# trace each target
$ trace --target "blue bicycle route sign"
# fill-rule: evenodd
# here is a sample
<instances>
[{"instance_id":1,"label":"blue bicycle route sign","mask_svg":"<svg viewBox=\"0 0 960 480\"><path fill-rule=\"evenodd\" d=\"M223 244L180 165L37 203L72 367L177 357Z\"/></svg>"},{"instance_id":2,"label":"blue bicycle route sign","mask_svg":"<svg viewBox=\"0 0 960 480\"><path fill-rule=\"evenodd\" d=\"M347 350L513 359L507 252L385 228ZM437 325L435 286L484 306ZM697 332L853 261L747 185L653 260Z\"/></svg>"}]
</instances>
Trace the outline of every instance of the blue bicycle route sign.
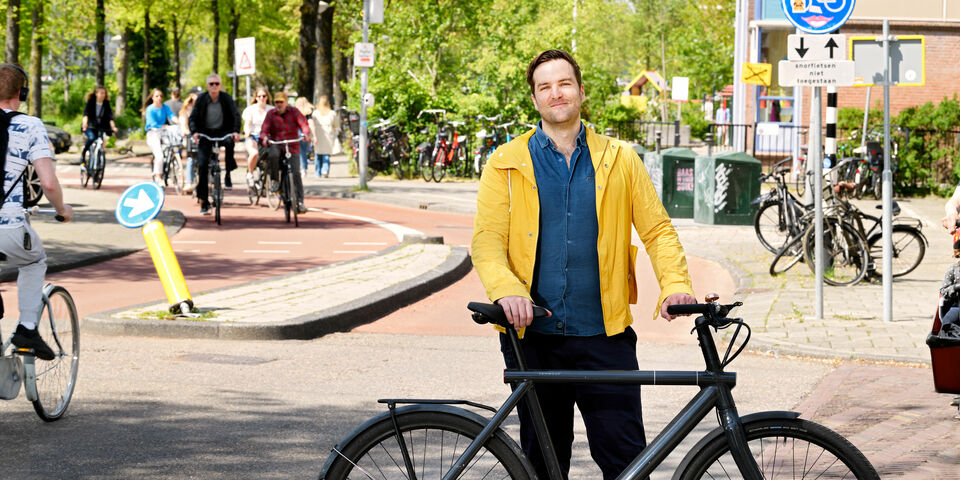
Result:
<instances>
[{"instance_id":1,"label":"blue bicycle route sign","mask_svg":"<svg viewBox=\"0 0 960 480\"><path fill-rule=\"evenodd\" d=\"M145 181L134 185L125 190L118 201L115 213L117 219L120 224L128 228L138 228L149 222L157 216L162 208L165 199L163 188L151 181Z\"/></svg>"},{"instance_id":2,"label":"blue bicycle route sign","mask_svg":"<svg viewBox=\"0 0 960 480\"><path fill-rule=\"evenodd\" d=\"M839 28L846 23L854 10L855 0L781 0L782 7L786 17L794 26L804 32L812 34L820 34L829 33Z\"/></svg>"}]
</instances>

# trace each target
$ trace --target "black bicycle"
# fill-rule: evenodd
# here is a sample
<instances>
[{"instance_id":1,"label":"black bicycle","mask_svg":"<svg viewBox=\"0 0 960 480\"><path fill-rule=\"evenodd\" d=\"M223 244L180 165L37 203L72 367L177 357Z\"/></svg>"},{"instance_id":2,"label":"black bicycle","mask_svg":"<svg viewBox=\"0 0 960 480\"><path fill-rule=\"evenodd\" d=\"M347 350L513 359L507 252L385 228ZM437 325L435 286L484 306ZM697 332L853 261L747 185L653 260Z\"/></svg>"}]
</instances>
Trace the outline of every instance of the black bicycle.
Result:
<instances>
[{"instance_id":1,"label":"black bicycle","mask_svg":"<svg viewBox=\"0 0 960 480\"><path fill-rule=\"evenodd\" d=\"M90 148L86 153L82 155L80 172L81 174L81 185L85 188L92 179L92 188L96 190L101 187L106 163L104 145L104 132L97 132L96 137Z\"/></svg>"},{"instance_id":2,"label":"black bicycle","mask_svg":"<svg viewBox=\"0 0 960 480\"><path fill-rule=\"evenodd\" d=\"M513 392L499 409L465 400L383 399L389 410L366 422L333 448L320 474L321 479L373 478L424 479L501 478L536 479L533 468L518 446L500 427L521 400L527 401L551 480L563 478L534 387L536 383L609 383L647 385L680 385L700 387L700 391L644 450L619 474L619 479L646 478L714 408L720 425L697 443L683 459L674 474L674 479L741 478L752 480L780 478L880 479L877 473L865 456L845 438L821 425L799 418L799 413L784 411L761 412L739 417L732 394L737 374L723 370L742 352L750 336L750 327L741 319L726 318L731 309L741 304L720 305L716 295L709 295L705 304L669 306L670 314L700 314L694 323L706 367L705 371L612 371L528 370L517 335L498 305L472 303L468 305L477 324L494 323L504 327L520 368L504 371L504 381L513 385ZM723 329L736 326L722 361L710 330ZM490 419L455 405L466 405L494 412ZM746 331L746 337L733 352L739 333ZM545 316L547 311L536 307L534 315Z\"/></svg>"},{"instance_id":3,"label":"black bicycle","mask_svg":"<svg viewBox=\"0 0 960 480\"><path fill-rule=\"evenodd\" d=\"M214 138L199 132L197 135L214 143L211 156L209 160L209 188L211 207L213 207L215 212L215 220L218 225L221 225L221 209L223 201L223 193L219 161L220 142L224 142L232 139L232 134L228 134L221 137Z\"/></svg>"},{"instance_id":4,"label":"black bicycle","mask_svg":"<svg viewBox=\"0 0 960 480\"><path fill-rule=\"evenodd\" d=\"M295 143L299 143L300 139L280 140L278 141L270 139L266 141L272 145L283 145L284 151L284 156L280 162L279 183L279 190L278 192L281 204L283 205L286 222L290 223L292 217L295 227L299 226L298 217L298 213L299 203L297 197L294 168L300 168L291 162L292 155L289 149L289 144Z\"/></svg>"}]
</instances>

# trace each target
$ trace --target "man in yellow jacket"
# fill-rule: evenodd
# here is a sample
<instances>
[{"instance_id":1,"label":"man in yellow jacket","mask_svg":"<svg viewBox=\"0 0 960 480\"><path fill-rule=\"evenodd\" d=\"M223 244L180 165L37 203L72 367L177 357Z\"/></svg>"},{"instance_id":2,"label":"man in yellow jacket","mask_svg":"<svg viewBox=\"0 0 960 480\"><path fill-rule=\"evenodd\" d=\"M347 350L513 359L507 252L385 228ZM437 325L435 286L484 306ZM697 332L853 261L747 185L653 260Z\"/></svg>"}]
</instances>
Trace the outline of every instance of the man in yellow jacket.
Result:
<instances>
[{"instance_id":1,"label":"man in yellow jacket","mask_svg":"<svg viewBox=\"0 0 960 480\"><path fill-rule=\"evenodd\" d=\"M548 50L537 56L527 68L527 80L541 120L537 128L500 147L493 155L480 180L472 246L473 261L489 298L504 307L507 318L523 335L522 347L530 369L638 370L630 304L636 302L637 290L633 268L638 247L631 245L631 224L637 231L651 260L661 290L658 305L659 314L670 321L667 305L695 303L684 254L676 233L637 154L625 144L593 132L582 124L579 111L585 95L578 64L566 51ZM573 431L573 406L576 402L585 422L591 454L607 478L615 478L645 446L639 385L561 385L543 384L536 387L564 475L569 469ZM525 403L520 402L521 444L541 478L549 478ZM516 368L516 361L501 334L502 351L508 368ZM532 304L548 308L553 316L533 319Z\"/></svg>"}]
</instances>

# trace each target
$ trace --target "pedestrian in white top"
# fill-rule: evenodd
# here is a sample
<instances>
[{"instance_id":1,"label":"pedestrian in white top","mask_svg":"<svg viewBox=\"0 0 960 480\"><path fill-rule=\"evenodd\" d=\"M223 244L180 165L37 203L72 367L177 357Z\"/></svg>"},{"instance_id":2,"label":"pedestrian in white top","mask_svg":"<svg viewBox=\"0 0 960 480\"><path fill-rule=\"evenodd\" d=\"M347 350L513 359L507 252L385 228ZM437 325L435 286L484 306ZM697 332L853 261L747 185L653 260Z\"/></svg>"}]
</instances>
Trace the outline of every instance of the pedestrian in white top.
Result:
<instances>
[{"instance_id":1,"label":"pedestrian in white top","mask_svg":"<svg viewBox=\"0 0 960 480\"><path fill-rule=\"evenodd\" d=\"M258 163L259 149L258 145L260 132L267 112L273 109L271 96L265 87L258 87L255 94L254 101L243 111L242 116L246 138L244 143L248 156L248 168L247 181L249 186L253 188L255 182L254 173Z\"/></svg>"},{"instance_id":2,"label":"pedestrian in white top","mask_svg":"<svg viewBox=\"0 0 960 480\"><path fill-rule=\"evenodd\" d=\"M338 138L340 127L338 115L331 108L329 101L326 96L320 96L316 108L309 119L313 135L314 149L316 156L316 177L329 177L330 155L341 153L341 147Z\"/></svg>"}]
</instances>

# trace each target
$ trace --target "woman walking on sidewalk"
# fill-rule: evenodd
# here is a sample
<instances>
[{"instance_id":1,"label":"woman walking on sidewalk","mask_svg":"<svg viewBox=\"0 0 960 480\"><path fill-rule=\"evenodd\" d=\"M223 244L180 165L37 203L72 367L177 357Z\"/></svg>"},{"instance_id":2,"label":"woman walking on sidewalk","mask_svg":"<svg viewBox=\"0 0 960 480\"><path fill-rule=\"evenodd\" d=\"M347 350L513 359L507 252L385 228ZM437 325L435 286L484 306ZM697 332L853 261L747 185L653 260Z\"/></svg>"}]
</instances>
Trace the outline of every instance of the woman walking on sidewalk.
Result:
<instances>
[{"instance_id":1,"label":"woman walking on sidewalk","mask_svg":"<svg viewBox=\"0 0 960 480\"><path fill-rule=\"evenodd\" d=\"M326 96L321 96L318 100L317 107L309 118L311 130L313 137L314 151L316 158L316 177L329 177L330 156L340 153L341 147L338 138L340 128L338 115L331 108L329 101Z\"/></svg>"}]
</instances>

